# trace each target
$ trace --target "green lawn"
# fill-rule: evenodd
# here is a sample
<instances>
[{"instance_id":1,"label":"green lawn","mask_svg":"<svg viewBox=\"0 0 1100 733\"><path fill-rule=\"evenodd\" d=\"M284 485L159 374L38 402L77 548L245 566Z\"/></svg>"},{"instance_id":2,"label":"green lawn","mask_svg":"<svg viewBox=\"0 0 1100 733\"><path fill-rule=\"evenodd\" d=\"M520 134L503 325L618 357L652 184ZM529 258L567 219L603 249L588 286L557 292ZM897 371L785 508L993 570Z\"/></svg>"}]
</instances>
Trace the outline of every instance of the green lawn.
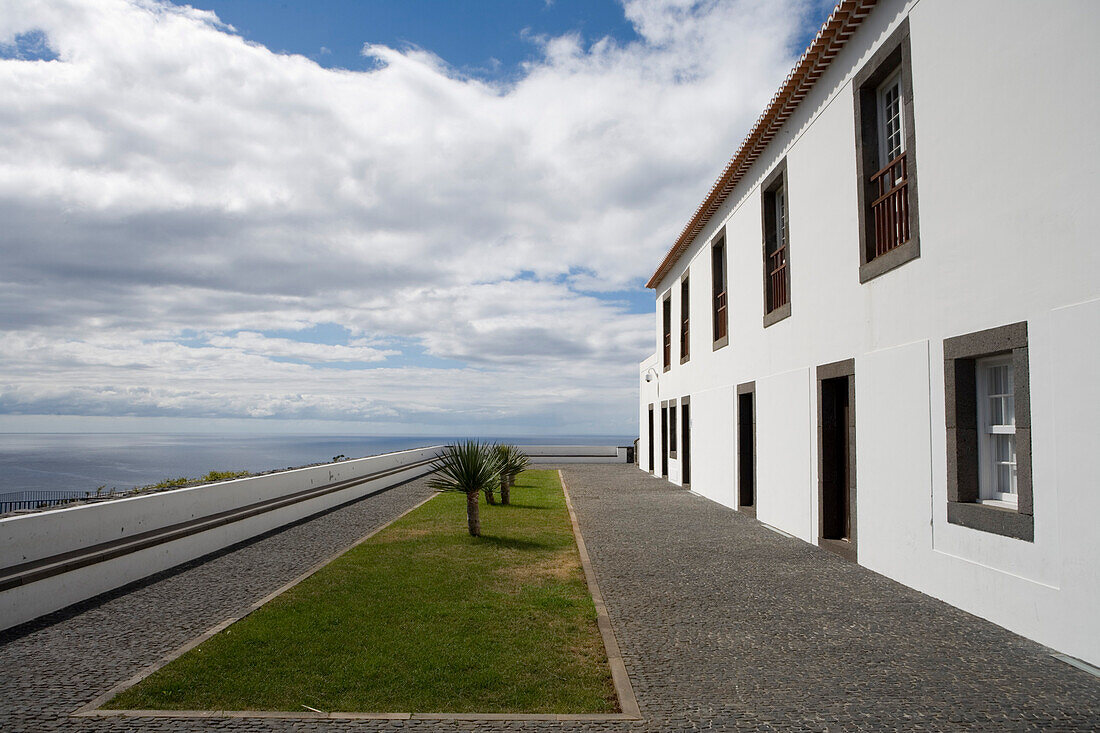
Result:
<instances>
[{"instance_id":1,"label":"green lawn","mask_svg":"<svg viewBox=\"0 0 1100 733\"><path fill-rule=\"evenodd\" d=\"M510 507L481 505L483 538L471 538L466 531L465 494L443 493L283 594L110 701L106 708L305 711L305 706L328 712L478 712L597 713L616 712L618 707L591 597L587 589L556 471L526 471L517 480Z\"/></svg>"}]
</instances>

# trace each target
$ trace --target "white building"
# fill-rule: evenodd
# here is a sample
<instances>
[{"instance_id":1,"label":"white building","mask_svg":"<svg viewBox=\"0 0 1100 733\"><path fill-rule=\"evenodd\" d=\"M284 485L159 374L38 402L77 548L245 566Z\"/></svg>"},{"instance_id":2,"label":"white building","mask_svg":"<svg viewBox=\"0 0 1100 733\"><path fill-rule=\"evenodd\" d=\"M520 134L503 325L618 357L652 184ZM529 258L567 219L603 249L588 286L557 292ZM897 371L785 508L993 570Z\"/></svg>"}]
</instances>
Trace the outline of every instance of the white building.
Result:
<instances>
[{"instance_id":1,"label":"white building","mask_svg":"<svg viewBox=\"0 0 1100 733\"><path fill-rule=\"evenodd\" d=\"M1084 661L1100 664L1100 253L1100 240L1089 224L1100 190L1097 75L1100 70L1100 4L1092 1L952 0L842 0L820 31L647 284L656 291L657 352L640 365L640 467L775 527Z\"/></svg>"}]
</instances>

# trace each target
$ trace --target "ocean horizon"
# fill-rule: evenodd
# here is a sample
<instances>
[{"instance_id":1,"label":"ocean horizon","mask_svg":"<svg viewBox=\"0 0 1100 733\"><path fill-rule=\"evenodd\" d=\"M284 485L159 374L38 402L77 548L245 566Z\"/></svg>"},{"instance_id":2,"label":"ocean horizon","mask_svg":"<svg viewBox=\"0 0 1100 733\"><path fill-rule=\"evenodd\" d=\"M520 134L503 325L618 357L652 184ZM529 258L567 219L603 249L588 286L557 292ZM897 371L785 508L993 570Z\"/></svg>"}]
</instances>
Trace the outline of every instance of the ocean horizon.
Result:
<instances>
[{"instance_id":1,"label":"ocean horizon","mask_svg":"<svg viewBox=\"0 0 1100 733\"><path fill-rule=\"evenodd\" d=\"M0 492L47 490L97 491L126 490L172 478L201 476L212 470L261 472L331 461L338 456L354 458L446 443L460 438L453 436L407 436L278 434L108 433L0 433ZM500 440L522 445L632 445L634 437L610 435L562 435L554 436L471 436L484 440Z\"/></svg>"}]
</instances>

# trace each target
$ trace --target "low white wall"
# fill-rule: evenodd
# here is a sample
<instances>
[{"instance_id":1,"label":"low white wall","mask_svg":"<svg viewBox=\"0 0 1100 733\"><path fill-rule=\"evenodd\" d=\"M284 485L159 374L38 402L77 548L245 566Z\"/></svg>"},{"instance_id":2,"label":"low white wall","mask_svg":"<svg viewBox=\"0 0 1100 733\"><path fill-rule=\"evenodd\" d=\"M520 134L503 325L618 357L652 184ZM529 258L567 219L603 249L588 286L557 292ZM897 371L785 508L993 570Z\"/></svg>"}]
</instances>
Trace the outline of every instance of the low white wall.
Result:
<instances>
[{"instance_id":1,"label":"low white wall","mask_svg":"<svg viewBox=\"0 0 1100 733\"><path fill-rule=\"evenodd\" d=\"M610 446L547 446L516 446L530 458L532 463L627 463L627 448Z\"/></svg>"},{"instance_id":2,"label":"low white wall","mask_svg":"<svg viewBox=\"0 0 1100 733\"><path fill-rule=\"evenodd\" d=\"M22 623L338 505L362 497L426 473L428 466L412 465L433 457L440 448L429 447L237 480L7 518L0 520L0 569L136 535L302 491L411 465L411 468L138 551L0 592L0 630Z\"/></svg>"}]
</instances>

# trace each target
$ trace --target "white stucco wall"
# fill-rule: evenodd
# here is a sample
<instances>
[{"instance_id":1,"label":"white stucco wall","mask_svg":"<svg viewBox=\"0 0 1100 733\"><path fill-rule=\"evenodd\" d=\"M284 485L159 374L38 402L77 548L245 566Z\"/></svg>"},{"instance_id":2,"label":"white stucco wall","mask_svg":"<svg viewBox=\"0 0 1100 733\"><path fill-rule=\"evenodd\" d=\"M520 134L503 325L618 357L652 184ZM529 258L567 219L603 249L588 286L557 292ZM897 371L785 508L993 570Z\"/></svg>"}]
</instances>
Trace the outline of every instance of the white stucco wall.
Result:
<instances>
[{"instance_id":1,"label":"white stucco wall","mask_svg":"<svg viewBox=\"0 0 1100 733\"><path fill-rule=\"evenodd\" d=\"M1082 1L1044 4L1040 13L1031 2L882 1L864 22L754 168L658 287L655 332L660 346L662 296L672 289L673 365L660 379L661 398L691 396L694 491L730 506L737 506L733 386L747 381L757 383L757 518L810 542L817 542L816 366L851 358L855 360L858 561L870 568L1081 659L1100 664L1100 639L1093 618L1100 601L1100 534L1094 527L1100 503L1092 468L1100 425L1094 416L1100 393L1094 374L1100 350L1100 256L1089 215L1096 204L1100 143L1092 128L1100 106L1093 76L1100 63L1100 4ZM943 340L1020 321L1028 322L1034 501L1034 542L1023 541L948 523ZM910 26L920 225L920 257L862 285L859 279L853 76L907 14ZM792 316L764 329L760 182L785 155L787 161ZM730 313L728 347L710 350L710 240L725 226ZM692 278L692 355L683 366L678 352L679 280L686 270ZM648 402L657 402L651 385L642 385L639 415L644 445ZM672 460L669 480L678 482L678 468Z\"/></svg>"},{"instance_id":2,"label":"white stucco wall","mask_svg":"<svg viewBox=\"0 0 1100 733\"><path fill-rule=\"evenodd\" d=\"M807 541L815 541L816 529L812 507L815 503L816 487L812 466L813 454L811 443L813 414L810 389L810 374L806 368L765 377L756 381L757 417L756 441L758 454L757 471L757 519ZM783 460L772 460L776 456L782 456Z\"/></svg>"},{"instance_id":3,"label":"white stucco wall","mask_svg":"<svg viewBox=\"0 0 1100 733\"><path fill-rule=\"evenodd\" d=\"M707 487L709 497L729 506L737 506L736 484L729 479L734 476L736 444L734 388L729 385L691 394L691 432L692 446L691 487Z\"/></svg>"}]
</instances>

